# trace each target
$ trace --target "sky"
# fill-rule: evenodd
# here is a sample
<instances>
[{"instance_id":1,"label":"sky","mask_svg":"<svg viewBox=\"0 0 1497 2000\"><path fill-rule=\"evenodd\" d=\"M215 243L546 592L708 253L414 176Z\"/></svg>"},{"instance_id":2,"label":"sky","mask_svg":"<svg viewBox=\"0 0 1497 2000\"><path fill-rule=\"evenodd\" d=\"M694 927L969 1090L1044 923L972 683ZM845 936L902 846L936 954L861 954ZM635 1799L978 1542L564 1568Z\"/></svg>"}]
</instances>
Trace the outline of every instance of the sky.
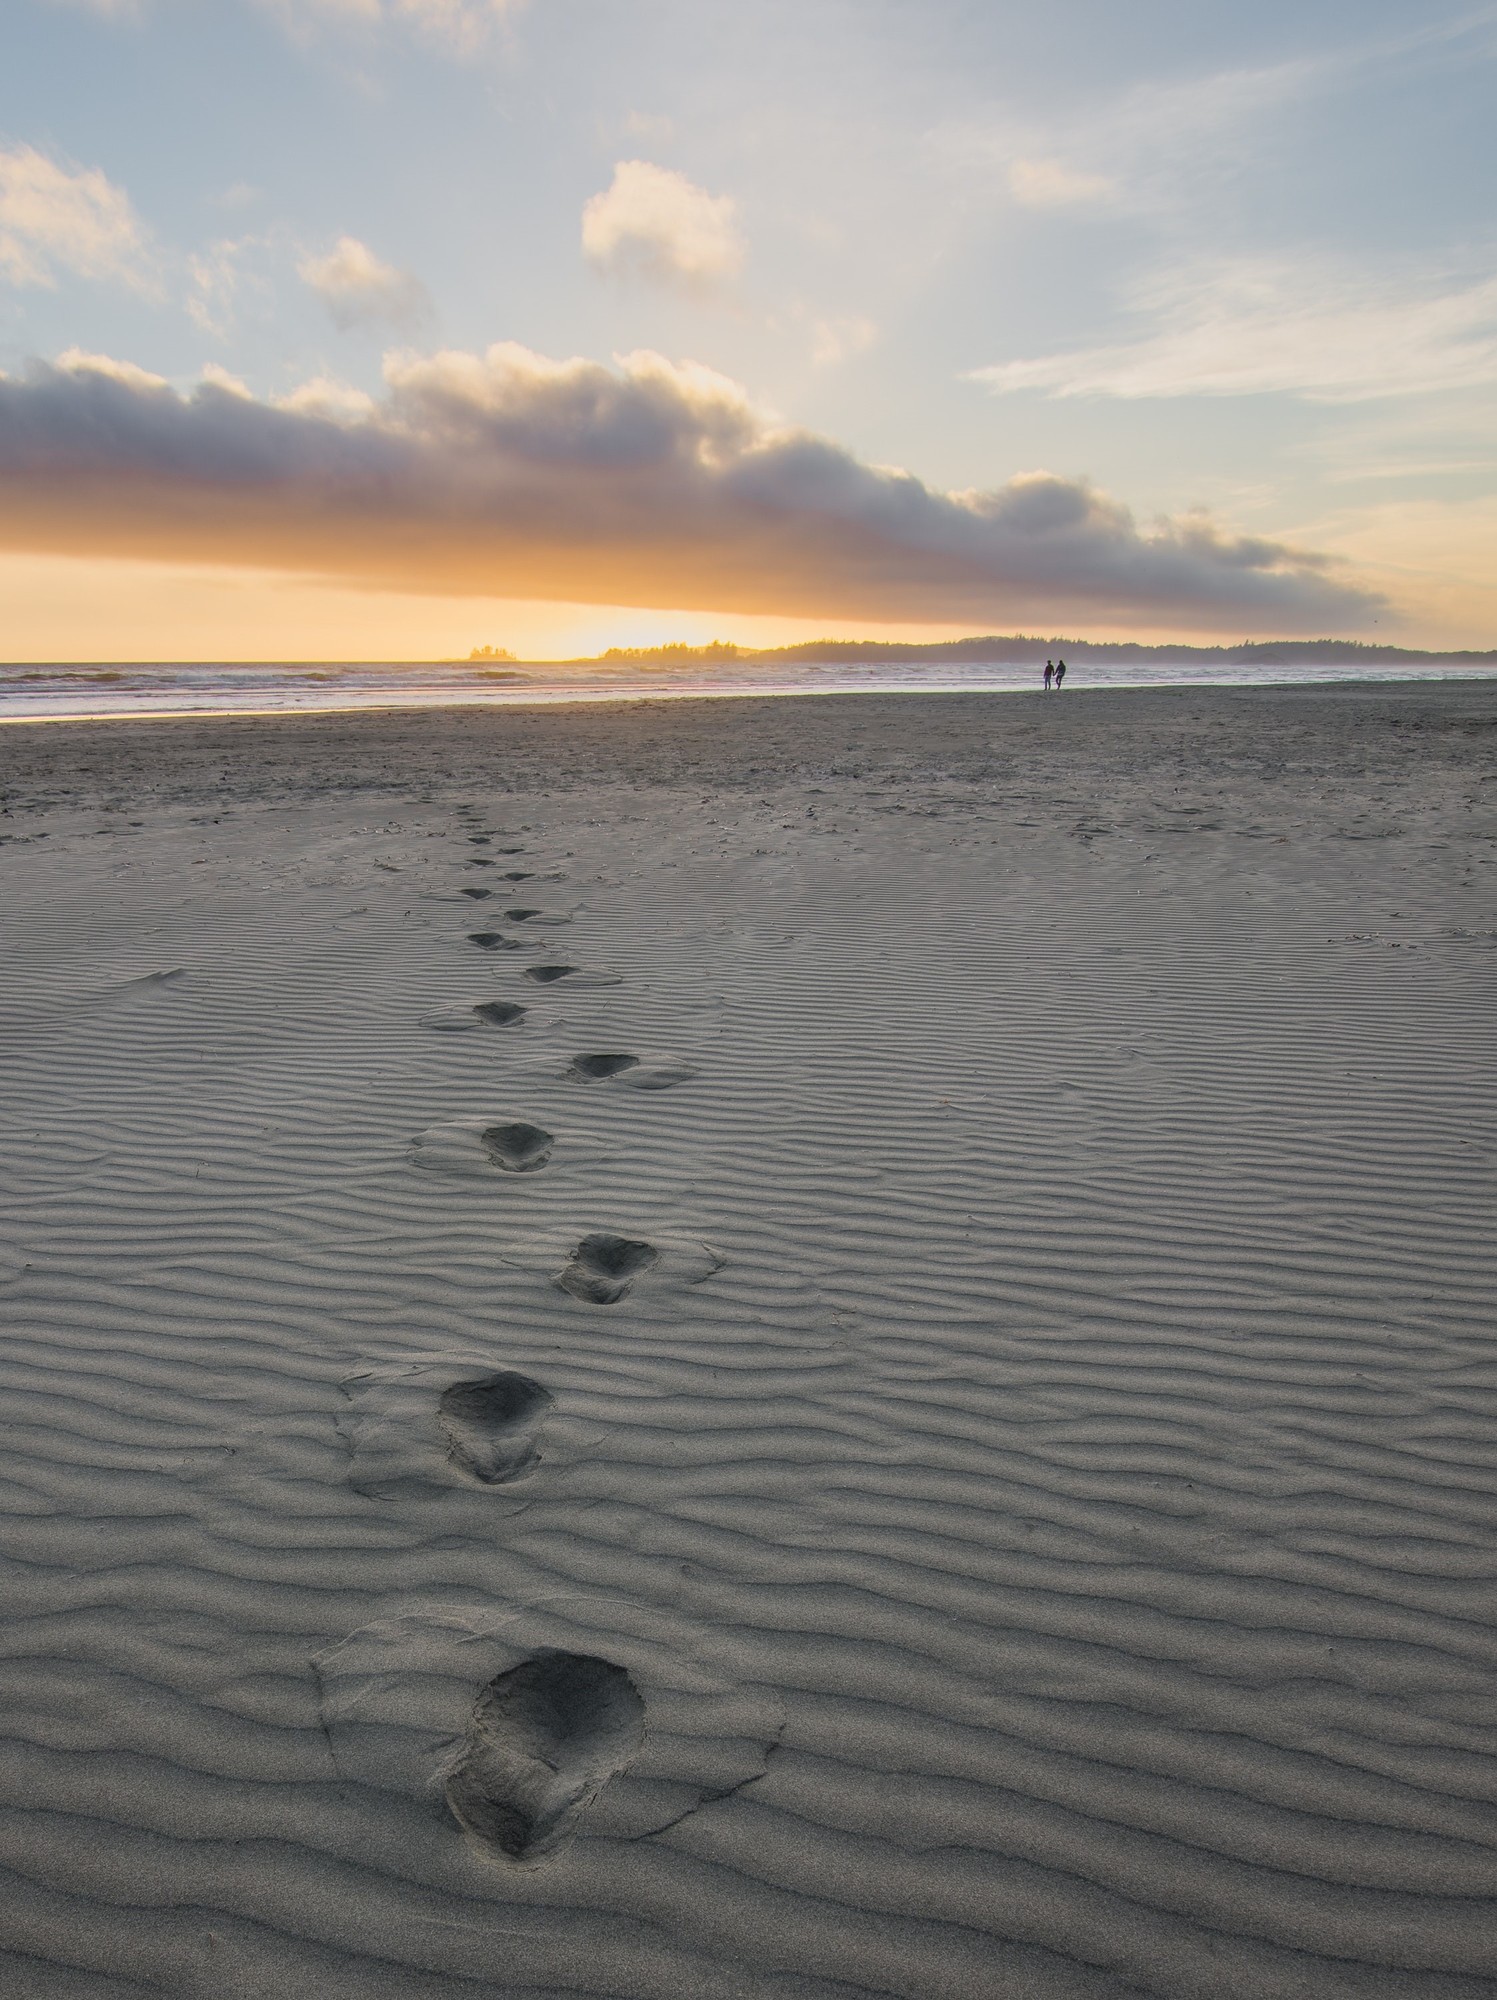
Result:
<instances>
[{"instance_id":1,"label":"sky","mask_svg":"<svg viewBox=\"0 0 1497 2000\"><path fill-rule=\"evenodd\" d=\"M1497 9L1387 0L1022 0L8 0L0 120L0 658L19 659L459 658L479 644L562 658L621 644L1007 632L1212 640L1327 634L1430 647L1497 646Z\"/></svg>"}]
</instances>

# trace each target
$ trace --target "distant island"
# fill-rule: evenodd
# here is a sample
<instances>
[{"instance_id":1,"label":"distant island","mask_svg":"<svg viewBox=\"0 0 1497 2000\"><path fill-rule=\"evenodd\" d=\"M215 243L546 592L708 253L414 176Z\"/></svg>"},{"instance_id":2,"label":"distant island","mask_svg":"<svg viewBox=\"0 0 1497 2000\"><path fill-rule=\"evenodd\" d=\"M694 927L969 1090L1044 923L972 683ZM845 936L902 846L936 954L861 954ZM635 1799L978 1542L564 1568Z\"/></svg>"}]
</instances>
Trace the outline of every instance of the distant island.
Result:
<instances>
[{"instance_id":1,"label":"distant island","mask_svg":"<svg viewBox=\"0 0 1497 2000\"><path fill-rule=\"evenodd\" d=\"M1299 663L1358 665L1452 663L1497 665L1497 649L1428 651L1330 638L1241 642L1231 645L1148 644L1012 634L979 636L929 644L868 640L814 640L775 649L753 649L718 640L699 647L676 642L653 647L614 647L596 656L560 661L527 663L581 667L642 667L672 669L731 666L828 665L923 662L1037 664L1060 656L1074 662L1289 665ZM499 648L482 647L469 654L470 662L514 661L515 655Z\"/></svg>"}]
</instances>

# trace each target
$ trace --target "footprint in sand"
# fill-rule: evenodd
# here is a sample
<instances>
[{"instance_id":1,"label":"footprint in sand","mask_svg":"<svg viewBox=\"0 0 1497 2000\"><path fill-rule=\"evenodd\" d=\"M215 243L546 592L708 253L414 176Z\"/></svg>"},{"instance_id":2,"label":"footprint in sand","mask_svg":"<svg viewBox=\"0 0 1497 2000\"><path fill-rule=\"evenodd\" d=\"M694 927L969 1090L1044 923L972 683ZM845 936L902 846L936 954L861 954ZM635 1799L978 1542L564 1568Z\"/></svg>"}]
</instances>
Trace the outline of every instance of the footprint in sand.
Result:
<instances>
[{"instance_id":1,"label":"footprint in sand","mask_svg":"<svg viewBox=\"0 0 1497 2000\"><path fill-rule=\"evenodd\" d=\"M496 931L485 930L480 932L468 934L468 941L485 951L519 950L524 948L524 941Z\"/></svg>"},{"instance_id":2,"label":"footprint in sand","mask_svg":"<svg viewBox=\"0 0 1497 2000\"><path fill-rule=\"evenodd\" d=\"M413 1165L425 1171L468 1178L490 1179L495 1173L524 1175L538 1172L550 1162L556 1142L554 1134L526 1120L479 1117L449 1120L428 1128L411 1139L409 1157Z\"/></svg>"},{"instance_id":3,"label":"footprint in sand","mask_svg":"<svg viewBox=\"0 0 1497 2000\"><path fill-rule=\"evenodd\" d=\"M487 886L463 886L460 890L460 894L474 900L481 900L489 898L497 892Z\"/></svg>"},{"instance_id":4,"label":"footprint in sand","mask_svg":"<svg viewBox=\"0 0 1497 2000\"><path fill-rule=\"evenodd\" d=\"M553 1233L512 1240L500 1254L503 1262L590 1305L614 1306L637 1287L665 1306L684 1291L705 1282L725 1266L726 1257L703 1241L652 1228L650 1238L609 1229L593 1230L581 1238ZM586 1138L579 1138L567 1147L573 1165L580 1153L585 1166ZM469 1158L483 1158L470 1132ZM454 1156L448 1171L472 1171L472 1167L459 1167ZM492 1174L493 1168L486 1163L479 1171Z\"/></svg>"},{"instance_id":5,"label":"footprint in sand","mask_svg":"<svg viewBox=\"0 0 1497 2000\"><path fill-rule=\"evenodd\" d=\"M491 1001L475 1004L459 1012L426 1016L421 1017L420 1026L432 1030L451 1033L470 1032L487 1027L509 1028L522 1024L529 1010L522 1004L508 1001Z\"/></svg>"},{"instance_id":6,"label":"footprint in sand","mask_svg":"<svg viewBox=\"0 0 1497 2000\"><path fill-rule=\"evenodd\" d=\"M455 1820L495 1863L540 1863L574 1836L633 1842L670 1829L697 1811L730 1812L732 1800L766 1775L784 1730L783 1709L763 1689L740 1685L711 1632L692 1633L677 1619L601 1593L571 1591L532 1603L397 1606L314 1656L320 1722L340 1780L427 1805L445 1795Z\"/></svg>"},{"instance_id":7,"label":"footprint in sand","mask_svg":"<svg viewBox=\"0 0 1497 2000\"><path fill-rule=\"evenodd\" d=\"M565 1267L555 1277L556 1286L582 1301L600 1305L616 1304L626 1297L638 1275L658 1262L659 1250L644 1240L623 1237L609 1232L593 1232L579 1242Z\"/></svg>"},{"instance_id":8,"label":"footprint in sand","mask_svg":"<svg viewBox=\"0 0 1497 2000\"><path fill-rule=\"evenodd\" d=\"M577 1056L568 1067L566 1073L573 1080L587 1082L616 1080L628 1088L639 1090L663 1090L691 1080L699 1073L690 1065L672 1058L645 1058L624 1052L605 1052Z\"/></svg>"},{"instance_id":9,"label":"footprint in sand","mask_svg":"<svg viewBox=\"0 0 1497 2000\"><path fill-rule=\"evenodd\" d=\"M521 1121L488 1126L479 1135L481 1145L490 1159L505 1171L524 1173L540 1170L550 1158L554 1142L553 1135L534 1125Z\"/></svg>"},{"instance_id":10,"label":"footprint in sand","mask_svg":"<svg viewBox=\"0 0 1497 2000\"><path fill-rule=\"evenodd\" d=\"M570 1066L570 1074L581 1080L598 1080L612 1078L638 1066L639 1058L631 1054L621 1053L601 1053L577 1057Z\"/></svg>"},{"instance_id":11,"label":"footprint in sand","mask_svg":"<svg viewBox=\"0 0 1497 2000\"><path fill-rule=\"evenodd\" d=\"M513 1371L501 1371L449 1385L439 1399L437 1420L446 1437L451 1459L485 1485L506 1484L537 1462L536 1433L554 1398L538 1382Z\"/></svg>"},{"instance_id":12,"label":"footprint in sand","mask_svg":"<svg viewBox=\"0 0 1497 2000\"><path fill-rule=\"evenodd\" d=\"M548 985L565 981L577 987L593 987L620 984L619 975L588 969L570 963L543 963L522 967L522 976L539 984Z\"/></svg>"},{"instance_id":13,"label":"footprint in sand","mask_svg":"<svg viewBox=\"0 0 1497 2000\"><path fill-rule=\"evenodd\" d=\"M539 1463L538 1439L555 1401L550 1391L522 1373L485 1367L484 1361L454 1357L439 1361L413 1361L361 1371L339 1384L344 1403L335 1420L338 1436L349 1456L349 1484L367 1497L386 1501L413 1495L428 1497L476 1482L492 1489L521 1479Z\"/></svg>"},{"instance_id":14,"label":"footprint in sand","mask_svg":"<svg viewBox=\"0 0 1497 2000\"><path fill-rule=\"evenodd\" d=\"M480 1021L494 1026L507 1027L519 1024L526 1016L528 1009L522 1004L504 1001L493 1001L476 1004L471 1011Z\"/></svg>"},{"instance_id":15,"label":"footprint in sand","mask_svg":"<svg viewBox=\"0 0 1497 2000\"><path fill-rule=\"evenodd\" d=\"M448 1777L445 1793L454 1816L475 1837L511 1860L537 1860L561 1847L605 1784L638 1756L645 1736L645 1705L626 1669L595 1656L545 1649L491 1680L476 1701L460 1759Z\"/></svg>"}]
</instances>

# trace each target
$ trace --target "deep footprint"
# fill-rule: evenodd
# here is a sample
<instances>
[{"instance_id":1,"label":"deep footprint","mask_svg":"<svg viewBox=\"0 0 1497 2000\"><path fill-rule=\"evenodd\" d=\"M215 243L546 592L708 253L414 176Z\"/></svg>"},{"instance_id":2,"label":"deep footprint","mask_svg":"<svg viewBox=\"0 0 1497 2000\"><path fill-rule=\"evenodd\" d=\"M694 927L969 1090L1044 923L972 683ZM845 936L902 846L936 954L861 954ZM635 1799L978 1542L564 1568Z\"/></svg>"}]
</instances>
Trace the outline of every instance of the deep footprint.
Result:
<instances>
[{"instance_id":1,"label":"deep footprint","mask_svg":"<svg viewBox=\"0 0 1497 2000\"><path fill-rule=\"evenodd\" d=\"M480 1134L480 1142L491 1161L506 1171L522 1173L535 1171L545 1166L550 1157L554 1143L553 1135L538 1127L524 1122L512 1122L489 1127Z\"/></svg>"},{"instance_id":2,"label":"deep footprint","mask_svg":"<svg viewBox=\"0 0 1497 2000\"><path fill-rule=\"evenodd\" d=\"M503 1001L493 1001L474 1005L472 1012L481 1020L489 1024L504 1027L516 1025L524 1019L528 1011L523 1004Z\"/></svg>"},{"instance_id":3,"label":"deep footprint","mask_svg":"<svg viewBox=\"0 0 1497 2000\"><path fill-rule=\"evenodd\" d=\"M440 1396L438 1416L452 1459L485 1485L501 1484L517 1477L537 1460L535 1435L554 1398L540 1384L518 1373L503 1371L450 1385Z\"/></svg>"},{"instance_id":4,"label":"deep footprint","mask_svg":"<svg viewBox=\"0 0 1497 2000\"><path fill-rule=\"evenodd\" d=\"M631 1054L619 1053L602 1053L578 1056L570 1066L570 1073L577 1078L591 1080L610 1078L639 1065L639 1058Z\"/></svg>"},{"instance_id":5,"label":"deep footprint","mask_svg":"<svg viewBox=\"0 0 1497 2000\"><path fill-rule=\"evenodd\" d=\"M645 1092L663 1091L694 1080L698 1073L694 1067L674 1057L641 1057L622 1052L598 1052L578 1056L566 1067L565 1074L573 1080L587 1082L615 1080L628 1089Z\"/></svg>"},{"instance_id":6,"label":"deep footprint","mask_svg":"<svg viewBox=\"0 0 1497 2000\"><path fill-rule=\"evenodd\" d=\"M483 950L517 950L522 948L522 941L495 931L484 931L467 935L470 941Z\"/></svg>"},{"instance_id":7,"label":"deep footprint","mask_svg":"<svg viewBox=\"0 0 1497 2000\"><path fill-rule=\"evenodd\" d=\"M488 887L478 886L463 886L460 891L462 895L475 900L487 899L497 892Z\"/></svg>"},{"instance_id":8,"label":"deep footprint","mask_svg":"<svg viewBox=\"0 0 1497 2000\"><path fill-rule=\"evenodd\" d=\"M569 964L545 964L523 967L523 976L542 984L554 983L576 973L580 968Z\"/></svg>"},{"instance_id":9,"label":"deep footprint","mask_svg":"<svg viewBox=\"0 0 1497 2000\"><path fill-rule=\"evenodd\" d=\"M627 1295L638 1275L658 1262L659 1250L644 1240L626 1238L607 1232L594 1232L581 1240L555 1282L560 1288L584 1302L606 1305L617 1303Z\"/></svg>"},{"instance_id":10,"label":"deep footprint","mask_svg":"<svg viewBox=\"0 0 1497 2000\"><path fill-rule=\"evenodd\" d=\"M503 913L508 920L519 922L523 922L542 914L540 908L522 907L508 909Z\"/></svg>"},{"instance_id":11,"label":"deep footprint","mask_svg":"<svg viewBox=\"0 0 1497 2000\"><path fill-rule=\"evenodd\" d=\"M476 1701L462 1756L446 1782L447 1800L457 1820L478 1839L513 1860L536 1860L556 1850L573 1833L577 1820L607 1782L634 1759L643 1743L646 1708L626 1670L598 1657L546 1649L491 1681Z\"/></svg>"}]
</instances>

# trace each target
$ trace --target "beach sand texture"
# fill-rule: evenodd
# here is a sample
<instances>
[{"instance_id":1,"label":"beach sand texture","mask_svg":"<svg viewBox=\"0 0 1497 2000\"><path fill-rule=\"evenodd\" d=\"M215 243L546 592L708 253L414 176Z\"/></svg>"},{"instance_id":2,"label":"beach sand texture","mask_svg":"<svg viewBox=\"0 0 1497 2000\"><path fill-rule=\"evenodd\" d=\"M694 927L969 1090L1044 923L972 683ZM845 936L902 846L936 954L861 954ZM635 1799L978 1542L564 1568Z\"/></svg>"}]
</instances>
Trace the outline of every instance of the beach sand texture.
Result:
<instances>
[{"instance_id":1,"label":"beach sand texture","mask_svg":"<svg viewBox=\"0 0 1497 2000\"><path fill-rule=\"evenodd\" d=\"M0 1029L6 1135L0 1257L0 1992L30 2000L624 2000L1043 2000L1145 1994L1192 2000L1467 2000L1497 1994L1497 1451L1494 1023L1497 683L1415 687L812 700L16 728L0 732L6 967Z\"/></svg>"}]
</instances>

